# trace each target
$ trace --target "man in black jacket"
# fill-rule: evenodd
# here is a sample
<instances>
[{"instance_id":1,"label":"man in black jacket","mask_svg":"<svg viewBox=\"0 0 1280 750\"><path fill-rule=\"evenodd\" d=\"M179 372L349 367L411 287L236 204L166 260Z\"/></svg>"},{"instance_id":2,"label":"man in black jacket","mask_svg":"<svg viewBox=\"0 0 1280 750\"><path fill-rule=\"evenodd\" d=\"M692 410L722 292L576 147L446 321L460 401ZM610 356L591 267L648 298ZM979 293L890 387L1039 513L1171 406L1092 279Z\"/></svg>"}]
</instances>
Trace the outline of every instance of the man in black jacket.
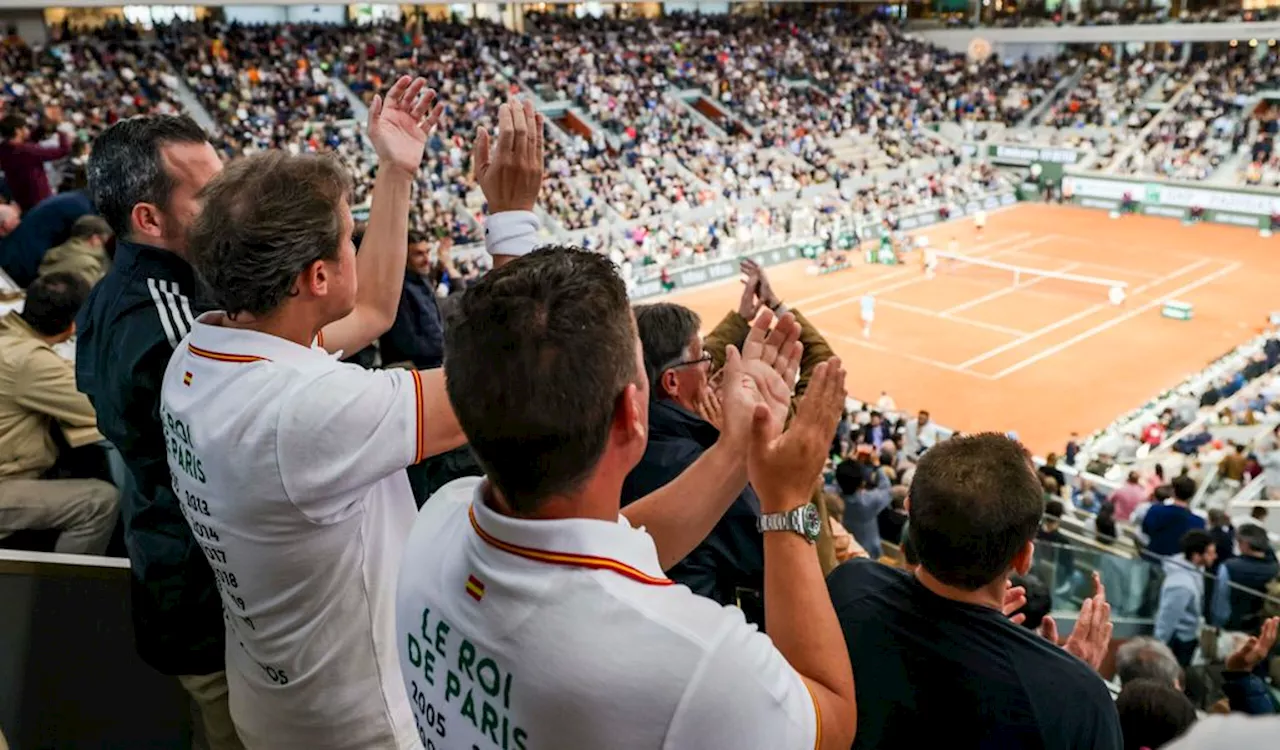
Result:
<instances>
[{"instance_id":1,"label":"man in black jacket","mask_svg":"<svg viewBox=\"0 0 1280 750\"><path fill-rule=\"evenodd\" d=\"M194 271L185 258L187 229L199 213L198 193L222 165L201 127L187 117L151 116L125 119L107 130L95 142L88 166L91 198L119 239L114 266L93 291L79 318L76 365L77 386L93 402L100 432L118 449L129 471L129 485L121 501L132 574L132 612L137 648L142 659L162 673L176 676L198 704L211 749L233 750L242 746L230 716L225 670L225 631L221 601L210 566L185 519L172 486L159 410L160 385L173 350L187 334L196 316L212 308L198 293Z\"/></svg>"},{"instance_id":2,"label":"man in black jacket","mask_svg":"<svg viewBox=\"0 0 1280 750\"><path fill-rule=\"evenodd\" d=\"M624 506L671 482L717 441L719 429L702 416L702 400L707 394L711 356L705 352L699 335L700 317L691 310L675 304L659 303L634 308L652 400L649 412L649 438L645 454L624 482L622 500ZM689 587L693 592L722 603L741 606L747 619L763 628L763 542L756 524L761 512L758 497L747 484L709 536L691 554L667 572L672 579Z\"/></svg>"},{"instance_id":3,"label":"man in black jacket","mask_svg":"<svg viewBox=\"0 0 1280 750\"><path fill-rule=\"evenodd\" d=\"M419 370L434 369L442 366L444 353L443 332L443 317L435 286L430 279L431 263L429 241L419 232L410 232L409 237L404 283L395 320L391 328L380 339L381 356L384 366L406 365ZM433 456L408 468L407 473L417 504L421 507L436 490L454 479L469 476L480 476L484 473L467 445Z\"/></svg>"}]
</instances>

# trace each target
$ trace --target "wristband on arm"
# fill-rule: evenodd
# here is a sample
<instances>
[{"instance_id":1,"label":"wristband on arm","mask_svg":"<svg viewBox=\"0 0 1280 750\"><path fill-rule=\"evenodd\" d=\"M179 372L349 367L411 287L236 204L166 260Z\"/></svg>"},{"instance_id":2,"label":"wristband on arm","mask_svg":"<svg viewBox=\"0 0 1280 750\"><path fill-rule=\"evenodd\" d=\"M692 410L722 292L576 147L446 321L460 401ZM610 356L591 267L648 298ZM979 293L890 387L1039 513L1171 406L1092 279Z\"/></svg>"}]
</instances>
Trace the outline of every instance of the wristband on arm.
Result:
<instances>
[{"instance_id":1,"label":"wristband on arm","mask_svg":"<svg viewBox=\"0 0 1280 750\"><path fill-rule=\"evenodd\" d=\"M537 232L541 225L537 216L533 211L505 211L490 215L485 220L485 244L487 252L492 256L499 255L518 257L528 254L538 245Z\"/></svg>"}]
</instances>

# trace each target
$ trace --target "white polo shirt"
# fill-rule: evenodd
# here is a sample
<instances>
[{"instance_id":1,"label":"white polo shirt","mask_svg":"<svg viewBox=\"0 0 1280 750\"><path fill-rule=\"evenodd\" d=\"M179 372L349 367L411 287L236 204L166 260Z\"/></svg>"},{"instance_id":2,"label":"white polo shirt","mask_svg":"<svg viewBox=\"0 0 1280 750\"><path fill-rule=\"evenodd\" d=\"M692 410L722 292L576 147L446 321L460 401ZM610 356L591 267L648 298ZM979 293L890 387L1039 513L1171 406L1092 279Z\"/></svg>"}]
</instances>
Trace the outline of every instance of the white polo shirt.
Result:
<instances>
[{"instance_id":1,"label":"white polo shirt","mask_svg":"<svg viewBox=\"0 0 1280 750\"><path fill-rule=\"evenodd\" d=\"M480 748L515 750L730 748L737 750L810 750L817 745L817 708L804 682L765 635L746 623L739 609L719 606L664 577L652 538L620 517L617 523L583 519L532 521L504 517L485 507L482 478L466 478L445 485L420 511L406 548L398 586L396 620L401 671L425 749Z\"/></svg>"},{"instance_id":2,"label":"white polo shirt","mask_svg":"<svg viewBox=\"0 0 1280 750\"><path fill-rule=\"evenodd\" d=\"M221 593L227 627L227 673L231 714L246 746L251 749L416 748L420 747L399 674L394 623L394 581L416 508L404 469L423 457L422 391L419 373L406 370L369 371L341 362L318 347L309 348L266 334L211 325L222 313L203 314L172 356L162 385L161 408L174 487L186 518L211 565Z\"/></svg>"}]
</instances>

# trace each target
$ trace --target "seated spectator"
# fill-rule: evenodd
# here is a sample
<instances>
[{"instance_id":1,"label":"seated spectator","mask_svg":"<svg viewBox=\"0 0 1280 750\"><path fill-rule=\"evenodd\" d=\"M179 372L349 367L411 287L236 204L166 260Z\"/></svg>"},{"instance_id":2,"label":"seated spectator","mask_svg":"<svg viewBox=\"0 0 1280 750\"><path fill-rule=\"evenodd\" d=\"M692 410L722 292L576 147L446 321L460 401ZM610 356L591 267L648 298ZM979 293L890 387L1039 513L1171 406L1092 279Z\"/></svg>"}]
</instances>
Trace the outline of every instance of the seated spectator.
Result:
<instances>
[{"instance_id":1,"label":"seated spectator","mask_svg":"<svg viewBox=\"0 0 1280 750\"><path fill-rule=\"evenodd\" d=\"M857 458L844 461L837 466L836 473L837 485L845 505L843 520L845 526L873 559L879 559L882 549L877 517L892 503L889 480L881 469L877 466L870 445L859 446Z\"/></svg>"},{"instance_id":2,"label":"seated spectator","mask_svg":"<svg viewBox=\"0 0 1280 750\"><path fill-rule=\"evenodd\" d=\"M946 743L961 747L1121 748L1121 732L1113 701L1095 669L1105 654L1112 629L1103 593L1085 600L1078 623L1063 648L1010 622L1002 612L1010 574L1028 572L1044 504L1036 471L1020 446L1002 435L987 433L950 439L935 446L922 457L911 489L908 532L921 564L914 575L867 561L853 560L837 568L827 581L854 668L875 677L858 681L859 728L855 748L936 746L940 727L945 727ZM1041 630L1056 635L1048 617Z\"/></svg>"},{"instance_id":3,"label":"seated spectator","mask_svg":"<svg viewBox=\"0 0 1280 750\"><path fill-rule=\"evenodd\" d=\"M1194 529L1202 530L1206 528L1206 521L1192 512L1189 506L1196 493L1196 482L1189 477L1184 475L1175 478L1171 483L1173 495L1169 504L1152 505L1141 521L1141 527L1148 540L1147 548L1149 552L1162 557L1172 556L1181 552L1181 542L1187 532Z\"/></svg>"},{"instance_id":4,"label":"seated spectator","mask_svg":"<svg viewBox=\"0 0 1280 750\"><path fill-rule=\"evenodd\" d=\"M1264 598L1267 592L1267 585L1280 575L1280 568L1265 530L1259 526L1250 524L1241 527L1236 534L1239 553L1219 565L1214 590L1212 617L1214 624L1229 630L1257 634L1262 626Z\"/></svg>"},{"instance_id":5,"label":"seated spectator","mask_svg":"<svg viewBox=\"0 0 1280 750\"><path fill-rule=\"evenodd\" d=\"M1063 503L1059 500L1050 500L1045 505L1044 513L1040 527L1037 531L1036 536L1038 540L1060 545L1070 545L1070 540L1060 531L1061 520L1065 512Z\"/></svg>"},{"instance_id":6,"label":"seated spectator","mask_svg":"<svg viewBox=\"0 0 1280 750\"><path fill-rule=\"evenodd\" d=\"M95 215L81 216L72 226L70 238L62 244L49 250L40 264L39 275L43 276L55 273L70 273L83 279L91 288L107 273L110 261L107 255L106 246L113 236L113 232L104 219Z\"/></svg>"},{"instance_id":7,"label":"seated spectator","mask_svg":"<svg viewBox=\"0 0 1280 750\"><path fill-rule=\"evenodd\" d=\"M1181 691L1183 687L1182 676L1182 668L1172 650L1164 642L1149 636L1137 636L1128 640L1117 648L1115 658L1116 677L1123 686L1134 680L1152 680Z\"/></svg>"},{"instance_id":8,"label":"seated spectator","mask_svg":"<svg viewBox=\"0 0 1280 750\"><path fill-rule=\"evenodd\" d=\"M1124 738L1124 750L1139 750L1163 747L1186 732L1197 719L1195 707L1180 691L1160 681L1151 679L1135 679L1126 683L1115 702Z\"/></svg>"},{"instance_id":9,"label":"seated spectator","mask_svg":"<svg viewBox=\"0 0 1280 750\"><path fill-rule=\"evenodd\" d=\"M740 747L841 750L852 742L855 726L853 683L812 543L821 524L815 506L808 505L842 406L844 373L836 361L820 365L787 432L781 432L791 391L776 371L729 348L722 385L723 426L718 439L678 479L621 509L620 487L651 444L646 430L650 377L669 394L680 387L664 374L666 362L646 362L623 283L606 257L570 248L545 248L496 269L461 297L456 322L446 330L446 369L451 401L488 476L452 483L423 507L410 536L397 595L397 628L405 690L414 699L424 745L447 735L450 747L497 746L509 734L513 745L571 748ZM673 583L662 573L687 557L740 495L744 463L771 531L764 533L766 575L788 581L767 591L771 635L762 636L733 608L722 607ZM692 341L674 335L676 356ZM503 352L505 367L493 367L493 352ZM802 528L777 514L806 519ZM521 320L521 326L494 325L502 320Z\"/></svg>"},{"instance_id":10,"label":"seated spectator","mask_svg":"<svg viewBox=\"0 0 1280 750\"><path fill-rule=\"evenodd\" d=\"M830 529L833 551L837 565L855 557L864 557L868 556L866 551L845 528L839 519L843 517L844 509L844 501L837 493L824 493L823 498L828 516L827 521Z\"/></svg>"},{"instance_id":11,"label":"seated spectator","mask_svg":"<svg viewBox=\"0 0 1280 750\"><path fill-rule=\"evenodd\" d=\"M51 430L60 428L68 444L75 447L103 440L95 428L96 416L87 398L76 389L73 365L53 350L54 346L68 340L75 332L75 317L89 293L86 283L70 274L55 274L40 278L28 288L23 312L10 312L0 320L0 457L0 538L20 530L59 529L55 551L67 553L100 554L105 550L116 523L119 492L112 484L95 479L42 479L58 458L58 448Z\"/></svg>"},{"instance_id":12,"label":"seated spectator","mask_svg":"<svg viewBox=\"0 0 1280 750\"><path fill-rule=\"evenodd\" d=\"M1185 533L1180 543L1181 555L1168 557L1162 561L1164 579L1161 585L1159 604L1155 622L1154 637L1168 645L1184 668L1189 666L1199 643L1201 615L1203 609L1205 580L1202 570L1213 563L1216 556L1216 548L1210 535L1202 529L1193 529Z\"/></svg>"},{"instance_id":13,"label":"seated spectator","mask_svg":"<svg viewBox=\"0 0 1280 750\"><path fill-rule=\"evenodd\" d=\"M27 286L37 277L40 264L46 252L66 240L76 220L85 215L94 213L93 206L85 192L79 190L56 195L43 201L32 210L23 215L16 227L11 227L9 218L0 224L0 265L19 286Z\"/></svg>"}]
</instances>

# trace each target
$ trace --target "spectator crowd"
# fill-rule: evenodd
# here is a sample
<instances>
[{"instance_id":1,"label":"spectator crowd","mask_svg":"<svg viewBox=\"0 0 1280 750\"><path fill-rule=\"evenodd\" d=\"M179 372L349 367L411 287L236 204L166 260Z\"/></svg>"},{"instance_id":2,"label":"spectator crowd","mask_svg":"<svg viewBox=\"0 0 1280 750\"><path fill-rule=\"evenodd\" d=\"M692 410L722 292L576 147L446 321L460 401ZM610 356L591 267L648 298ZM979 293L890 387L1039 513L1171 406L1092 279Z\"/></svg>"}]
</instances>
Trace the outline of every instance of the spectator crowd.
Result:
<instances>
[{"instance_id":1,"label":"spectator crowd","mask_svg":"<svg viewBox=\"0 0 1280 750\"><path fill-rule=\"evenodd\" d=\"M1268 685L1280 614L1263 595L1280 586L1273 543L1259 522L1196 514L1197 480L1136 472L1110 495L1068 480L1054 455L1039 469L1014 435L949 433L923 411L903 412L889 395L849 408L846 368L811 321L775 293L766 270L745 259L738 305L716 322L672 302L632 305L628 286L658 269L741 254L781 238L829 231L844 221L896 230L903 215L954 210L1005 186L989 164L965 160L929 127L949 122L1021 122L1070 71L1054 63L973 62L904 36L889 24L833 14L806 21L680 16L654 21L535 18L521 35L488 23L242 26L205 22L168 26L146 41L119 27L34 50L15 42L4 47L0 162L10 200L0 207L0 262L24 298L0 320L0 545L130 557L138 655L189 693L211 750L249 748L926 747L944 732L957 747L1158 748L1233 719L1198 718L1197 710L1276 715ZM1093 62L1047 118L1057 126L1144 127L1145 99L1180 71L1139 57L1120 69ZM1168 158L1215 166L1202 130L1232 138L1244 132L1235 98L1269 81L1268 62L1211 62L1173 114L1182 124ZM1133 601L1149 604L1155 635L1124 643L1111 666L1112 610L1129 615ZM1276 467L1278 444L1249 461L1243 448L1218 468L1232 482ZM577 110L556 123L519 94L525 86ZM213 119L211 132L182 112L189 96ZM1217 650L1200 644L1210 624L1225 633Z\"/></svg>"}]
</instances>

